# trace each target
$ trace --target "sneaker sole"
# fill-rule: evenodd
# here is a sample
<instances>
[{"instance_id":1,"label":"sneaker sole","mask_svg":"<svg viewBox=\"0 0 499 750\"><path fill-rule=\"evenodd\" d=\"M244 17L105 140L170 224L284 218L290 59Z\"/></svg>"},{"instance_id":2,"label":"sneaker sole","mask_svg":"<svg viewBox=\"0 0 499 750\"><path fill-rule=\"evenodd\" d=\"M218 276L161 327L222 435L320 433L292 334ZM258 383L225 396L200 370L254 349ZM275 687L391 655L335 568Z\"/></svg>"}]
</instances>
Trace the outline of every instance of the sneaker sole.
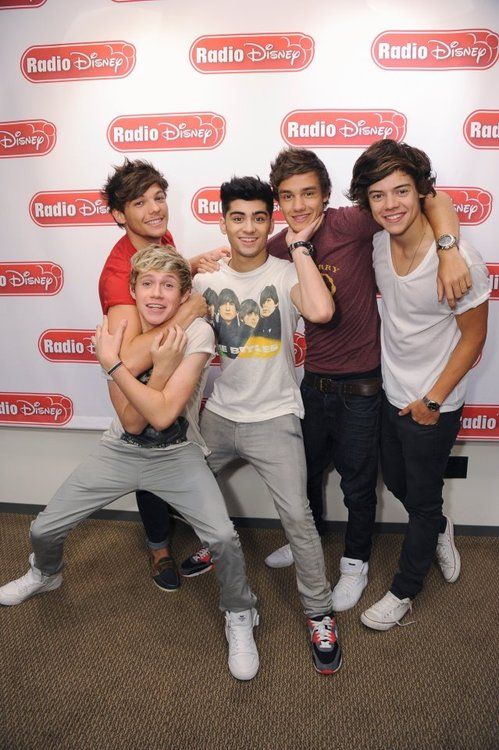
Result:
<instances>
[{"instance_id":1,"label":"sneaker sole","mask_svg":"<svg viewBox=\"0 0 499 750\"><path fill-rule=\"evenodd\" d=\"M266 560L264 561L266 566L272 569L280 569L290 567L294 565L294 561L287 563L278 564L270 563Z\"/></svg>"},{"instance_id":2,"label":"sneaker sole","mask_svg":"<svg viewBox=\"0 0 499 750\"><path fill-rule=\"evenodd\" d=\"M366 617L363 612L360 617L361 621L365 626L378 631L386 631L390 629L395 626L398 622L385 623L372 620Z\"/></svg>"},{"instance_id":3,"label":"sneaker sole","mask_svg":"<svg viewBox=\"0 0 499 750\"><path fill-rule=\"evenodd\" d=\"M23 598L12 601L7 601L0 599L0 605L7 606L14 606L22 603L32 597L41 594L45 593L49 593L58 589L63 583L62 575L61 578L53 583L48 585L41 590L34 592Z\"/></svg>"},{"instance_id":4,"label":"sneaker sole","mask_svg":"<svg viewBox=\"0 0 499 750\"><path fill-rule=\"evenodd\" d=\"M159 584L153 579L152 579L155 586L162 591L165 592L169 593L177 591L180 589L180 582L178 586L172 588L168 588Z\"/></svg>"},{"instance_id":5,"label":"sneaker sole","mask_svg":"<svg viewBox=\"0 0 499 750\"><path fill-rule=\"evenodd\" d=\"M214 568L214 564L212 564L212 565L202 570L191 573L184 573L180 567L180 575L184 578L189 578L196 577L200 575L202 575L210 571Z\"/></svg>"},{"instance_id":6,"label":"sneaker sole","mask_svg":"<svg viewBox=\"0 0 499 750\"><path fill-rule=\"evenodd\" d=\"M330 675L334 674L341 668L342 664L342 656L340 656L340 658L339 662L337 666L333 668L332 667L320 668L314 662L314 666L317 673L324 675Z\"/></svg>"}]
</instances>

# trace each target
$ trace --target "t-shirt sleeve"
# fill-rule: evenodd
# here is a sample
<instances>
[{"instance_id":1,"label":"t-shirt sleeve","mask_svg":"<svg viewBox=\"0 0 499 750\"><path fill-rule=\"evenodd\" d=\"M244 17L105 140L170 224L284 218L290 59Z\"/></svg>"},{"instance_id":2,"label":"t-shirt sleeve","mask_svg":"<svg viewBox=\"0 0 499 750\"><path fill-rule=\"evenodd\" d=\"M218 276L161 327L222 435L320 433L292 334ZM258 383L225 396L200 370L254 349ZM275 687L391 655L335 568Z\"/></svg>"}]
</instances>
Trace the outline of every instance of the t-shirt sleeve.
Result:
<instances>
[{"instance_id":1,"label":"t-shirt sleeve","mask_svg":"<svg viewBox=\"0 0 499 750\"><path fill-rule=\"evenodd\" d=\"M121 267L115 263L106 262L99 281L99 295L103 312L106 315L110 307L117 305L134 305L135 303L130 293L129 285L130 273L130 268Z\"/></svg>"},{"instance_id":2,"label":"t-shirt sleeve","mask_svg":"<svg viewBox=\"0 0 499 750\"><path fill-rule=\"evenodd\" d=\"M373 235L380 231L381 227L373 218L370 212L357 206L343 206L329 213L328 217L328 221L334 222L333 231L345 235L350 236L354 239L371 239Z\"/></svg>"},{"instance_id":3,"label":"t-shirt sleeve","mask_svg":"<svg viewBox=\"0 0 499 750\"><path fill-rule=\"evenodd\" d=\"M206 353L210 355L208 362L215 356L215 339L213 331L210 324L199 318L194 320L192 324L186 330L188 341L185 353L185 357L197 353Z\"/></svg>"},{"instance_id":4,"label":"t-shirt sleeve","mask_svg":"<svg viewBox=\"0 0 499 750\"><path fill-rule=\"evenodd\" d=\"M469 267L472 280L472 287L461 299L457 300L454 314L459 315L471 309L477 307L488 299L490 295L490 283L488 270L479 252L465 241L466 240L460 239L459 250Z\"/></svg>"}]
</instances>

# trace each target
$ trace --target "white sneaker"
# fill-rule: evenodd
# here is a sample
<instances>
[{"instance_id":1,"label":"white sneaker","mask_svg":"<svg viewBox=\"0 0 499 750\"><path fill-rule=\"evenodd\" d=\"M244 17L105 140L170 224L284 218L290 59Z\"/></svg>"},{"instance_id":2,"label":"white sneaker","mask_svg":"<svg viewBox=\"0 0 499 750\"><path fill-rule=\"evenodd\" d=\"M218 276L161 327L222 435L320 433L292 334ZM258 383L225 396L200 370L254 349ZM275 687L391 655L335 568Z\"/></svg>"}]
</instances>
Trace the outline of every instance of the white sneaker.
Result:
<instances>
[{"instance_id":1,"label":"white sneaker","mask_svg":"<svg viewBox=\"0 0 499 750\"><path fill-rule=\"evenodd\" d=\"M238 612L226 611L225 616L225 633L229 646L229 657L228 664L231 675L240 680L250 680L257 674L259 666L259 658L257 648L253 636L253 627L259 623L259 616L255 609Z\"/></svg>"},{"instance_id":2,"label":"white sneaker","mask_svg":"<svg viewBox=\"0 0 499 750\"><path fill-rule=\"evenodd\" d=\"M436 551L436 558L445 580L451 583L456 581L459 576L461 567L461 561L459 553L455 545L454 538L454 532L452 520L446 516L447 522L446 528L443 533L438 535L438 539Z\"/></svg>"},{"instance_id":3,"label":"white sneaker","mask_svg":"<svg viewBox=\"0 0 499 750\"><path fill-rule=\"evenodd\" d=\"M368 563L361 560L344 557L340 559L340 577L338 582L332 592L332 604L334 612L340 612L348 610L357 604L368 582Z\"/></svg>"},{"instance_id":4,"label":"white sneaker","mask_svg":"<svg viewBox=\"0 0 499 750\"><path fill-rule=\"evenodd\" d=\"M31 567L25 575L7 584L0 588L0 604L5 605L15 605L20 603L34 595L54 590L60 587L62 583L62 573L48 576L41 573L37 568L33 567L34 556L32 553L29 559Z\"/></svg>"},{"instance_id":5,"label":"white sneaker","mask_svg":"<svg viewBox=\"0 0 499 750\"><path fill-rule=\"evenodd\" d=\"M289 544L288 544L276 550L265 558L265 563L268 567L275 568L281 568L291 566L294 562L293 555Z\"/></svg>"},{"instance_id":6,"label":"white sneaker","mask_svg":"<svg viewBox=\"0 0 499 750\"><path fill-rule=\"evenodd\" d=\"M410 598L399 599L389 591L385 596L371 607L362 613L360 618L363 624L373 629L381 631L387 630L397 624L402 625L400 621L408 611L412 611L412 604ZM405 626L413 623L404 623Z\"/></svg>"}]
</instances>

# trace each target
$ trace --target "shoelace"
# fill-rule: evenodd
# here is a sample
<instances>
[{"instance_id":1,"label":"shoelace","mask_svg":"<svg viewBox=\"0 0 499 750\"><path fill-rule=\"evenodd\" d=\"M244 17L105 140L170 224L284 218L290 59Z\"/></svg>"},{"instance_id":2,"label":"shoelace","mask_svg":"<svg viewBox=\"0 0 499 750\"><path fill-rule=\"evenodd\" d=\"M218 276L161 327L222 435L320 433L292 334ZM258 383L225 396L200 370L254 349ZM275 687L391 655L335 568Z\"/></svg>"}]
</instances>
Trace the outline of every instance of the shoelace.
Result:
<instances>
[{"instance_id":1,"label":"shoelace","mask_svg":"<svg viewBox=\"0 0 499 750\"><path fill-rule=\"evenodd\" d=\"M248 627L251 623L246 620L243 622L239 622L229 619L228 626L232 637L231 639L231 643L234 647L236 651L246 650L251 650L251 645L252 627Z\"/></svg>"},{"instance_id":2,"label":"shoelace","mask_svg":"<svg viewBox=\"0 0 499 750\"><path fill-rule=\"evenodd\" d=\"M401 622L398 620L396 622L397 626L404 627L415 623L416 621ZM409 611L412 615L412 604L409 604L409 606L408 613Z\"/></svg>"},{"instance_id":3,"label":"shoelace","mask_svg":"<svg viewBox=\"0 0 499 750\"><path fill-rule=\"evenodd\" d=\"M438 554L439 562L446 565L450 565L454 564L454 556L453 552L449 546L443 542L438 545Z\"/></svg>"},{"instance_id":4,"label":"shoelace","mask_svg":"<svg viewBox=\"0 0 499 750\"><path fill-rule=\"evenodd\" d=\"M316 623L313 630L312 639L315 644L322 648L327 647L331 647L336 640L331 617L324 617L322 621Z\"/></svg>"},{"instance_id":5,"label":"shoelace","mask_svg":"<svg viewBox=\"0 0 499 750\"><path fill-rule=\"evenodd\" d=\"M198 552L193 555L192 559L196 562L205 561L210 555L209 549L207 548L201 548Z\"/></svg>"}]
</instances>

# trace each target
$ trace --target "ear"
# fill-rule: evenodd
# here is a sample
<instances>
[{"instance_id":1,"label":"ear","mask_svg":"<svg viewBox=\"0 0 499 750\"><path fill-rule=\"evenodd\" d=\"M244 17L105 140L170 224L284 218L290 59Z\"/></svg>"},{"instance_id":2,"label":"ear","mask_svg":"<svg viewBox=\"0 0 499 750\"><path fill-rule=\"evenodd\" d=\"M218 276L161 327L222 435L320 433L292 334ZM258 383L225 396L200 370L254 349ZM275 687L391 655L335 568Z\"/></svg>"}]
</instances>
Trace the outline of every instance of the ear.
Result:
<instances>
[{"instance_id":1,"label":"ear","mask_svg":"<svg viewBox=\"0 0 499 750\"><path fill-rule=\"evenodd\" d=\"M131 288L133 287L129 287L130 293L133 299L136 300L136 295L134 289Z\"/></svg>"},{"instance_id":2,"label":"ear","mask_svg":"<svg viewBox=\"0 0 499 750\"><path fill-rule=\"evenodd\" d=\"M126 225L126 221L124 213L116 209L111 209L111 213L113 217L116 222L117 223L121 225Z\"/></svg>"},{"instance_id":3,"label":"ear","mask_svg":"<svg viewBox=\"0 0 499 750\"><path fill-rule=\"evenodd\" d=\"M273 233L274 229L274 220L272 217L270 220L269 231L269 235Z\"/></svg>"},{"instance_id":4,"label":"ear","mask_svg":"<svg viewBox=\"0 0 499 750\"><path fill-rule=\"evenodd\" d=\"M219 226L222 233L222 234L227 235L226 226L225 218L222 216L219 220Z\"/></svg>"},{"instance_id":5,"label":"ear","mask_svg":"<svg viewBox=\"0 0 499 750\"><path fill-rule=\"evenodd\" d=\"M191 292L191 290L187 290L182 296L180 300L180 304L184 303L190 296Z\"/></svg>"}]
</instances>

